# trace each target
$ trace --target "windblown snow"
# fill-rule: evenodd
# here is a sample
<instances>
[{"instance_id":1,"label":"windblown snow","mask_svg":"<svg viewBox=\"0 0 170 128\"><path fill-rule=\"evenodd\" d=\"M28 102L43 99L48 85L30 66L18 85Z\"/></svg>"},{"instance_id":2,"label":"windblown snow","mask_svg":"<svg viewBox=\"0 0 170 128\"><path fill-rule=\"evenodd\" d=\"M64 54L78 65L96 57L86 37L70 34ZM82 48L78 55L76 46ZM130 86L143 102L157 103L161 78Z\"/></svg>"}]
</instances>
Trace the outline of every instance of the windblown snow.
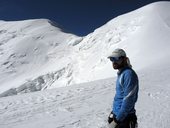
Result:
<instances>
[{"instance_id":1,"label":"windblown snow","mask_svg":"<svg viewBox=\"0 0 170 128\"><path fill-rule=\"evenodd\" d=\"M157 2L146 6L134 11L115 18L88 35L84 37L79 37L70 33L66 33L55 24L47 19L29 20L13 22L0 21L0 97L0 127L3 128L89 128L107 128L107 117L111 110L112 100L115 93L115 87L116 71L112 70L112 66L107 57L115 48L121 48L125 49L133 67L139 76L140 84L140 88L139 99L136 106L139 126L139 128L146 128L150 127L157 128L170 128L170 115L169 107L170 105L169 96L170 87L169 83L170 69L169 53L170 45L170 2Z\"/></svg>"}]
</instances>

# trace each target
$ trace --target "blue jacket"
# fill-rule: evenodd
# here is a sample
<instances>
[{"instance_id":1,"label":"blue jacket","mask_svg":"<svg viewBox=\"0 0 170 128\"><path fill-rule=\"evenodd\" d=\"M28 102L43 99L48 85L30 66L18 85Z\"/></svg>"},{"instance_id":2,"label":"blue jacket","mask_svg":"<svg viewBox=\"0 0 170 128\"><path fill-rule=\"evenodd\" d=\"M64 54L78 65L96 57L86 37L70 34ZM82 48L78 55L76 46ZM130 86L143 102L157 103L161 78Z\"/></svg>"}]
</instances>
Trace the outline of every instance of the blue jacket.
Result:
<instances>
[{"instance_id":1,"label":"blue jacket","mask_svg":"<svg viewBox=\"0 0 170 128\"><path fill-rule=\"evenodd\" d=\"M123 121L126 117L128 114L135 113L135 104L137 100L138 96L139 85L138 84L138 77L134 70L128 67L127 67L123 69L118 73L118 77L116 83L116 92L113 103L113 108L112 112L116 115L116 119L119 121Z\"/></svg>"}]
</instances>

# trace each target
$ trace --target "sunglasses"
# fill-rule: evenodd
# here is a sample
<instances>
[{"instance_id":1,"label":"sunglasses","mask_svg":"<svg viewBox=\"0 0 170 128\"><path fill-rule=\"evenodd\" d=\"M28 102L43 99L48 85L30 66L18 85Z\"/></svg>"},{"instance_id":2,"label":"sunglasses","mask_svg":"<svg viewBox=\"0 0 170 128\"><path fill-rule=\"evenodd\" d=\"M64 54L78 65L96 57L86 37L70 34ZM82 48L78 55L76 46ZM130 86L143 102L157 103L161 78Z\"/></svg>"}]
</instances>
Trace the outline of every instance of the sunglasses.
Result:
<instances>
[{"instance_id":1,"label":"sunglasses","mask_svg":"<svg viewBox=\"0 0 170 128\"><path fill-rule=\"evenodd\" d=\"M117 62L122 58L120 57L110 57L110 61L113 62Z\"/></svg>"}]
</instances>

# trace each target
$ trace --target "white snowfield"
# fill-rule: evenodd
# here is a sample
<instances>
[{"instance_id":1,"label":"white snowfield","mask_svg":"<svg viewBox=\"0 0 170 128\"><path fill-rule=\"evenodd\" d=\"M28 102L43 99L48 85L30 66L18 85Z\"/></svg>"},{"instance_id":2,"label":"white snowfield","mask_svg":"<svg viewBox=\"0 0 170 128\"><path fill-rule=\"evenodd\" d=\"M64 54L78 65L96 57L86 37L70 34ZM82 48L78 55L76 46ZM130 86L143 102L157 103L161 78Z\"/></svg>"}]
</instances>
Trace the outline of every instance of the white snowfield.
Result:
<instances>
[{"instance_id":1,"label":"white snowfield","mask_svg":"<svg viewBox=\"0 0 170 128\"><path fill-rule=\"evenodd\" d=\"M170 92L170 60L169 62L170 54L170 2L158 2L146 6L134 11L115 18L85 37L78 37L72 34L64 32L50 21L45 19L10 22L0 21L0 97L0 128L107 128L107 118L112 108L112 102L115 92L116 71L113 70L111 62L106 57L116 48L121 48L125 49L133 67L139 76L140 84L139 98L136 106L139 128L170 128Z\"/></svg>"},{"instance_id":2,"label":"white snowfield","mask_svg":"<svg viewBox=\"0 0 170 128\"><path fill-rule=\"evenodd\" d=\"M0 128L107 128L107 117L111 110L112 102L115 92L115 78L111 78L109 79L101 80L93 82L65 87L38 92L30 93L14 96L5 97L0 99ZM170 108L169 110L170 102L170 93L169 95L170 89L169 79L170 73L170 62L169 65L160 65L152 67L138 73L140 80L140 88L139 99L136 106L139 126L139 128L170 128Z\"/></svg>"}]
</instances>

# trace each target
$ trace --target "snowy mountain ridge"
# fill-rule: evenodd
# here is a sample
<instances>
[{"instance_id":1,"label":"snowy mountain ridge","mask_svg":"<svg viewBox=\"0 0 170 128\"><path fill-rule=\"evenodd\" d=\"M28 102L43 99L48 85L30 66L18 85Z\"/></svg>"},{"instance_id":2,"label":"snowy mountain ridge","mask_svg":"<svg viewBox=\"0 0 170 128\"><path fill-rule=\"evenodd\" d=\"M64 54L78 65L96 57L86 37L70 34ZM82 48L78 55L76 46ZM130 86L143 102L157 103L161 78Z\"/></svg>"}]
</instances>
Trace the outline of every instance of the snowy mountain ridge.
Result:
<instances>
[{"instance_id":1,"label":"snowy mountain ridge","mask_svg":"<svg viewBox=\"0 0 170 128\"><path fill-rule=\"evenodd\" d=\"M1 51L0 55L1 59L0 63L1 65L0 72L1 70L1 76L0 80L2 84L1 84L0 88L2 93L5 90L10 89L9 92L17 94L17 92L26 91L26 87L30 86L27 91L40 90L46 85L36 85L39 87L35 87L34 80L40 84L46 83L42 77L54 77L54 73L58 78L60 75L63 67L69 65L66 63L62 65L62 60L59 59L68 55L72 50L71 46L80 42L82 38L71 34L62 32L62 30L51 25L51 21L44 19L40 19L38 20L31 20L12 22L7 22L1 21L0 24L1 28L0 33ZM12 88L12 92L11 91L10 87ZM62 66L59 65L60 62ZM33 77L33 82L31 82ZM20 87L21 88L15 88ZM51 79L46 79L49 80Z\"/></svg>"},{"instance_id":2,"label":"snowy mountain ridge","mask_svg":"<svg viewBox=\"0 0 170 128\"><path fill-rule=\"evenodd\" d=\"M130 58L133 67L137 70L141 70L158 62L159 61L165 61L165 58L170 55L169 51L170 29L170 16L169 12L170 6L170 2L158 2L146 6L131 12L115 18L88 35L84 37L78 37L69 33L65 33L60 29L53 26L50 21L45 19L11 22L0 21L0 43L1 41L0 50L0 61L1 66L0 69L0 80L1 84L0 89L1 96L5 96L10 95L41 90L59 87L107 78L112 77L117 74L110 70L111 65L107 58L114 48L124 48Z\"/></svg>"}]
</instances>

